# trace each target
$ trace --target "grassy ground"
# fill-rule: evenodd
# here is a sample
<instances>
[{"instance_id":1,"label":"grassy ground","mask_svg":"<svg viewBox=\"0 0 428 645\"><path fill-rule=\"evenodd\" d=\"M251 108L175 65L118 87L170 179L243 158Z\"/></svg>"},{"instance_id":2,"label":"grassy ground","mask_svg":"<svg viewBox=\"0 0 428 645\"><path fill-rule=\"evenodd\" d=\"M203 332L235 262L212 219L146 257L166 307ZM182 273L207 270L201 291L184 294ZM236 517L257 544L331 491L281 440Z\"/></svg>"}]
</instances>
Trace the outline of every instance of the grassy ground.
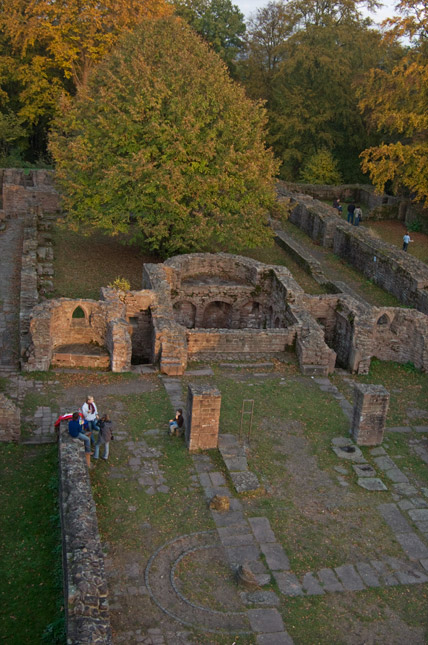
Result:
<instances>
[{"instance_id":1,"label":"grassy ground","mask_svg":"<svg viewBox=\"0 0 428 645\"><path fill-rule=\"evenodd\" d=\"M151 263L160 261L159 257L142 252L140 248L134 245L121 244L118 238L110 238L98 232L86 236L69 230L59 223L53 229L55 287L52 297L84 298L99 299L100 288L109 284L119 277L125 278L130 282L132 290L138 290L142 288L142 269L143 263Z\"/></svg>"},{"instance_id":2,"label":"grassy ground","mask_svg":"<svg viewBox=\"0 0 428 645\"><path fill-rule=\"evenodd\" d=\"M368 220L365 224L372 232L383 240L402 249L403 237L407 230L404 223L396 221L373 221ZM410 232L410 236L413 242L409 243L408 253L428 264L428 235L416 232Z\"/></svg>"},{"instance_id":3,"label":"grassy ground","mask_svg":"<svg viewBox=\"0 0 428 645\"><path fill-rule=\"evenodd\" d=\"M0 543L0 642L6 645L33 645L37 643L60 644L65 643L62 620L62 607L61 542L57 501L57 457L56 446L19 446L2 444L0 448L0 502L1 508Z\"/></svg>"}]
</instances>

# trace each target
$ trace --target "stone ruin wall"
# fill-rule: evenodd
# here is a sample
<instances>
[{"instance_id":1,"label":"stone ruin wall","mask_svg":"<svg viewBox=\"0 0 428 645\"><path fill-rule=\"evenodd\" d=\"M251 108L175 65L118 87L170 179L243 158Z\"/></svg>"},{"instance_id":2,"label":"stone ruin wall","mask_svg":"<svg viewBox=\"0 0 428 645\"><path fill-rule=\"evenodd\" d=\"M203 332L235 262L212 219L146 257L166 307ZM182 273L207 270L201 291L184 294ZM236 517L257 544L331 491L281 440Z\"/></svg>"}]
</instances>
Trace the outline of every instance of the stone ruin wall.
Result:
<instances>
[{"instance_id":1,"label":"stone ruin wall","mask_svg":"<svg viewBox=\"0 0 428 645\"><path fill-rule=\"evenodd\" d=\"M354 227L335 214L331 208L307 196L287 194L294 201L289 220L303 230L309 237L327 248L332 248L334 253L348 262L361 273L387 291L391 293L405 305L413 307L426 314L428 313L428 266L394 246L372 237L361 227Z\"/></svg>"},{"instance_id":2,"label":"stone ruin wall","mask_svg":"<svg viewBox=\"0 0 428 645\"><path fill-rule=\"evenodd\" d=\"M40 208L46 213L57 213L60 209L60 200L59 195L54 186L54 172L51 170L32 170L27 173L23 170L19 169L0 169L0 182L2 202L0 213L0 219L5 219L16 216L25 215L33 209Z\"/></svg>"},{"instance_id":3,"label":"stone ruin wall","mask_svg":"<svg viewBox=\"0 0 428 645\"><path fill-rule=\"evenodd\" d=\"M419 369L428 371L428 332L426 315L415 310L390 307L372 307L359 302L346 294L339 295L306 296L305 301L308 311L324 327L326 343L336 352L338 365L353 372L368 374L372 356L382 360L403 363L411 362Z\"/></svg>"},{"instance_id":4,"label":"stone ruin wall","mask_svg":"<svg viewBox=\"0 0 428 645\"><path fill-rule=\"evenodd\" d=\"M112 641L108 601L108 591L104 565L104 559L99 535L95 503L93 499L89 475L86 464L82 442L73 440L65 429L59 436L59 499L61 523L64 584L64 600L67 641L68 645L81 645L85 643L111 645Z\"/></svg>"},{"instance_id":5,"label":"stone ruin wall","mask_svg":"<svg viewBox=\"0 0 428 645\"><path fill-rule=\"evenodd\" d=\"M21 415L20 408L18 408L12 400L2 393L0 393L0 442L19 441L21 434Z\"/></svg>"}]
</instances>

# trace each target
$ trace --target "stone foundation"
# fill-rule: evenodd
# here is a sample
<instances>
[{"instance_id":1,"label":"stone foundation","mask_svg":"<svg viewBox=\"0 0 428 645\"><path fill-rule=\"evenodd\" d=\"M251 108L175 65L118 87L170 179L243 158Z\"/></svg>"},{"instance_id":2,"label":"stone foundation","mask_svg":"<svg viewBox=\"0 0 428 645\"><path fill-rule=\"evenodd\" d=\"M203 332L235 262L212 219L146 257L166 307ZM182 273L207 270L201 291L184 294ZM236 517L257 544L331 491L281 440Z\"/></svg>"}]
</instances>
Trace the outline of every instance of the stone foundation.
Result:
<instances>
[{"instance_id":1,"label":"stone foundation","mask_svg":"<svg viewBox=\"0 0 428 645\"><path fill-rule=\"evenodd\" d=\"M4 394L0 393L0 442L18 441L21 435L20 414L20 409L8 398Z\"/></svg>"},{"instance_id":2,"label":"stone foundation","mask_svg":"<svg viewBox=\"0 0 428 645\"><path fill-rule=\"evenodd\" d=\"M95 504L93 499L89 477L85 459L83 444L77 439L72 439L65 430L60 434L59 445L60 505L63 547L63 562L67 641L67 645L110 645L112 642L107 595L107 585L104 568L104 560L99 536Z\"/></svg>"},{"instance_id":3,"label":"stone foundation","mask_svg":"<svg viewBox=\"0 0 428 645\"><path fill-rule=\"evenodd\" d=\"M215 387L198 385L189 385L188 390L187 403L186 407L187 413L186 432L185 436L187 445L190 452L201 450L215 449L218 445L218 440L221 400L221 394Z\"/></svg>"},{"instance_id":4,"label":"stone foundation","mask_svg":"<svg viewBox=\"0 0 428 645\"><path fill-rule=\"evenodd\" d=\"M374 385L356 384L354 387L354 405L351 432L352 439L359 445L374 446L382 444L390 396L388 391L382 385Z\"/></svg>"}]
</instances>

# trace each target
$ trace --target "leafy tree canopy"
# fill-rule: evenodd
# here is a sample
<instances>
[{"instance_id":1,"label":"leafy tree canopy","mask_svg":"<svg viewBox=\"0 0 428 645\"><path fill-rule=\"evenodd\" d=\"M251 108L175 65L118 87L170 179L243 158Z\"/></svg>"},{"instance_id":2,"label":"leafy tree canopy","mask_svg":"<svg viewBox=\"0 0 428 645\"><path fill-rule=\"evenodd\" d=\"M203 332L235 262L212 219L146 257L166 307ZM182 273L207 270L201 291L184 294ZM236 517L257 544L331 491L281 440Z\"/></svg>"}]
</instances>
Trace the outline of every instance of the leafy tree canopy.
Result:
<instances>
[{"instance_id":1,"label":"leafy tree canopy","mask_svg":"<svg viewBox=\"0 0 428 645\"><path fill-rule=\"evenodd\" d=\"M73 100L64 100L51 137L51 150L56 161L57 175L70 222L84 227L95 226L114 234L129 230L131 218L138 237L151 249L166 255L197 250L235 249L259 244L271 236L265 220L267 211L274 201L273 177L277 169L271 152L264 145L265 112L262 108L247 98L243 89L229 78L221 61L186 23L177 17L150 21L122 39L120 46L96 68Z\"/></svg>"},{"instance_id":2,"label":"leafy tree canopy","mask_svg":"<svg viewBox=\"0 0 428 645\"><path fill-rule=\"evenodd\" d=\"M31 156L36 157L45 151L47 132L51 118L55 111L60 95L64 92L73 94L79 85L84 84L90 70L113 46L122 32L132 28L147 16L156 16L171 13L172 9L165 0L140 0L137 4L130 0L105 0L101 4L96 0L69 0L65 2L58 0L2 0L0 5L0 118L3 123L10 120L13 113L15 120L13 129L15 146L20 148L30 144L33 150ZM0 130L0 147L4 153L14 142L5 140Z\"/></svg>"},{"instance_id":3,"label":"leafy tree canopy","mask_svg":"<svg viewBox=\"0 0 428 645\"><path fill-rule=\"evenodd\" d=\"M385 38L389 40L405 36L412 40L412 47L408 48L405 56L390 70L379 68L371 69L359 93L360 99L360 108L373 129L382 133L382 141L380 145L368 148L361 154L363 170L369 173L372 181L380 192L388 181L396 193L404 189L416 199L428 206L428 12L427 3L411 0L402 0L398 6L403 16L385 22L390 28Z\"/></svg>"},{"instance_id":4,"label":"leafy tree canopy","mask_svg":"<svg viewBox=\"0 0 428 645\"><path fill-rule=\"evenodd\" d=\"M323 149L316 153L306 161L300 175L300 179L303 183L314 184L337 185L343 183L342 177L338 169L337 162L329 150Z\"/></svg>"},{"instance_id":5,"label":"leafy tree canopy","mask_svg":"<svg viewBox=\"0 0 428 645\"><path fill-rule=\"evenodd\" d=\"M223 59L232 70L234 66L234 60L244 44L242 38L246 29L243 15L237 6L232 4L231 0L175 0L175 13L182 17L204 38Z\"/></svg>"}]
</instances>

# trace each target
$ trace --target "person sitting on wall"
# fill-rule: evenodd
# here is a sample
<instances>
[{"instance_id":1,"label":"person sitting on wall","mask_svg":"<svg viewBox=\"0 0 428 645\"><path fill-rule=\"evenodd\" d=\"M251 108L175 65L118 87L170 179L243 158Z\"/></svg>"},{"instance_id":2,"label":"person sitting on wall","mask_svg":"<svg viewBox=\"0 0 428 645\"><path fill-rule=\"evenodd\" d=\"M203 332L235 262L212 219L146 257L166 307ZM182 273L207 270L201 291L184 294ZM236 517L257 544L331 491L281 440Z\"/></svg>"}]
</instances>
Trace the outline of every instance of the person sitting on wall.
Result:
<instances>
[{"instance_id":1,"label":"person sitting on wall","mask_svg":"<svg viewBox=\"0 0 428 645\"><path fill-rule=\"evenodd\" d=\"M90 456L91 458L90 436L86 435L83 430L83 422L80 417L78 412L73 412L72 418L69 422L68 426L68 430L71 437L76 438L84 442L85 448L85 455L88 468L91 468L91 463Z\"/></svg>"},{"instance_id":2,"label":"person sitting on wall","mask_svg":"<svg viewBox=\"0 0 428 645\"><path fill-rule=\"evenodd\" d=\"M109 454L109 444L112 439L113 441L113 428L112 423L108 415L106 414L101 417L99 424L100 429L97 442L95 446L94 459L98 459L99 455L100 445L104 444L104 453L102 459L108 460Z\"/></svg>"},{"instance_id":3,"label":"person sitting on wall","mask_svg":"<svg viewBox=\"0 0 428 645\"><path fill-rule=\"evenodd\" d=\"M82 407L82 413L88 429L91 433L91 441L94 445L96 443L95 438L93 432L99 432L99 417L97 407L94 401L94 396L88 395L85 402Z\"/></svg>"},{"instance_id":4,"label":"person sitting on wall","mask_svg":"<svg viewBox=\"0 0 428 645\"><path fill-rule=\"evenodd\" d=\"M182 415L182 409L180 408L176 410L175 418L169 421L169 432L170 436L182 436L184 429L184 419Z\"/></svg>"},{"instance_id":5,"label":"person sitting on wall","mask_svg":"<svg viewBox=\"0 0 428 645\"><path fill-rule=\"evenodd\" d=\"M333 208L337 209L339 215L341 215L343 209L340 203L340 198L336 198L333 202L332 207L333 205Z\"/></svg>"}]
</instances>

